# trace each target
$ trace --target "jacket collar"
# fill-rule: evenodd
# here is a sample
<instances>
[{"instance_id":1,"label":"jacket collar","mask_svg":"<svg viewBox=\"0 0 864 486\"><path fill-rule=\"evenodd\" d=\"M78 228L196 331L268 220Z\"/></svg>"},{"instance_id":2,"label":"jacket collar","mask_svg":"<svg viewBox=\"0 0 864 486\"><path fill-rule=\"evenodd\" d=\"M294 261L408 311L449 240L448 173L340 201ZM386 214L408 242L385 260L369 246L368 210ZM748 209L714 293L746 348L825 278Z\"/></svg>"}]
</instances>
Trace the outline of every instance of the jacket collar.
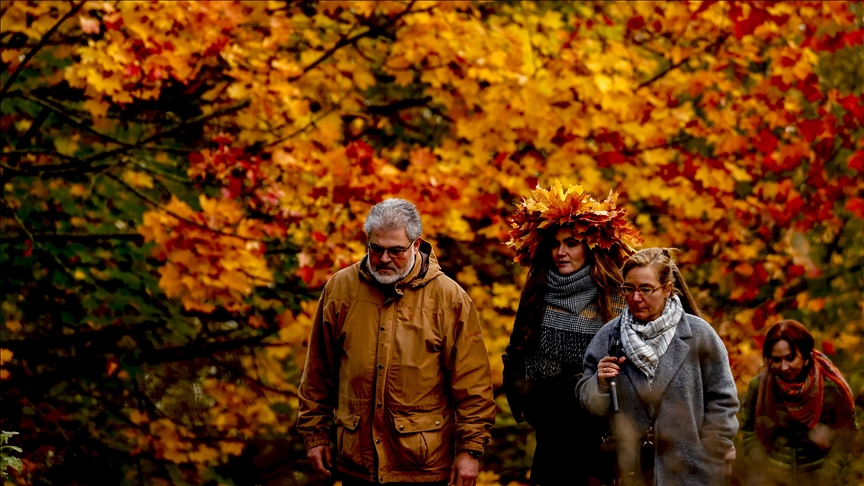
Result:
<instances>
[{"instance_id":1,"label":"jacket collar","mask_svg":"<svg viewBox=\"0 0 864 486\"><path fill-rule=\"evenodd\" d=\"M403 291L407 288L412 289L422 286L442 274L440 266L432 248L431 244L421 238L419 250L415 258L415 263L411 271L401 280L393 284L386 285L380 284L368 270L368 254L359 262L359 268L360 275L368 282L381 288L391 290L400 295L403 295Z\"/></svg>"},{"instance_id":2,"label":"jacket collar","mask_svg":"<svg viewBox=\"0 0 864 486\"><path fill-rule=\"evenodd\" d=\"M624 373L631 382L645 405L646 409L651 405L659 404L666 389L689 354L690 349L686 340L692 337L692 330L688 321L686 312L684 313L676 326L676 332L665 353L661 356L659 366L652 385L649 385L647 378L637 367L633 366L624 367Z\"/></svg>"}]
</instances>

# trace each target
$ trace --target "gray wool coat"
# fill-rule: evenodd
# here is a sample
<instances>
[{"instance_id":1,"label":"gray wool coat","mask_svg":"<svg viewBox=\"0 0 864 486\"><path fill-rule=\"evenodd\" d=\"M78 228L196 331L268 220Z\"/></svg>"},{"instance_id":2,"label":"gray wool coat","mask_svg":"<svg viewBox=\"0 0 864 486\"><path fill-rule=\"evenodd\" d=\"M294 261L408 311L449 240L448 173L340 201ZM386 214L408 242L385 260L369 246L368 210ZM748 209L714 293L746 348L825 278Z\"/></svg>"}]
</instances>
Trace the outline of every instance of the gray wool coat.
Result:
<instances>
[{"instance_id":1,"label":"gray wool coat","mask_svg":"<svg viewBox=\"0 0 864 486\"><path fill-rule=\"evenodd\" d=\"M610 414L611 393L603 390L596 375L598 361L606 356L610 335L619 338L620 317L610 321L594 337L585 355L583 376L577 385L576 393L584 407L594 415L610 415L610 423L623 484L642 484L637 475L629 475L629 471L639 471L641 445L651 422L649 410L653 407L655 411L654 438L655 455L654 476L656 485L722 485L724 481L724 456L733 445L732 441L738 430L736 415L739 405L735 383L729 365L727 352L721 339L707 322L691 314L685 314L677 325L675 334L665 354L661 356L652 387L643 372L628 360L624 362L616 384L620 412Z\"/></svg>"}]
</instances>

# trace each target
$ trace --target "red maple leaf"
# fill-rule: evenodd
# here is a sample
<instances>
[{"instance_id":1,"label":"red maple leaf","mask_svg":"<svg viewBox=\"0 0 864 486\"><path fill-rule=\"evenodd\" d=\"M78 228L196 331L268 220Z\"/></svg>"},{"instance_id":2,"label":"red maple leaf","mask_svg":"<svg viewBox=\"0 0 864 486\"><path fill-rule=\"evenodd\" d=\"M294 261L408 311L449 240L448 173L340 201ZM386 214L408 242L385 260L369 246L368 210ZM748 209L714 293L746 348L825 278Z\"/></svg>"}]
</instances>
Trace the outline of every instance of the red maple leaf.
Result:
<instances>
[{"instance_id":1,"label":"red maple leaf","mask_svg":"<svg viewBox=\"0 0 864 486\"><path fill-rule=\"evenodd\" d=\"M803 120L798 123L798 127L801 133L808 142L812 142L815 138L823 133L824 129L823 122L817 119L818 120Z\"/></svg>"},{"instance_id":2,"label":"red maple leaf","mask_svg":"<svg viewBox=\"0 0 864 486\"><path fill-rule=\"evenodd\" d=\"M864 173L864 151L859 151L852 156L851 156L848 162L849 167L854 170L860 173Z\"/></svg>"},{"instance_id":3,"label":"red maple leaf","mask_svg":"<svg viewBox=\"0 0 864 486\"><path fill-rule=\"evenodd\" d=\"M845 209L851 212L858 218L864 218L864 199L857 197L852 197L847 200L845 204Z\"/></svg>"},{"instance_id":4,"label":"red maple leaf","mask_svg":"<svg viewBox=\"0 0 864 486\"><path fill-rule=\"evenodd\" d=\"M598 166L606 168L611 167L612 165L624 163L626 159L621 153L613 151L609 152L605 152L597 155L596 158Z\"/></svg>"},{"instance_id":5,"label":"red maple leaf","mask_svg":"<svg viewBox=\"0 0 864 486\"><path fill-rule=\"evenodd\" d=\"M627 26L628 30L638 30L644 27L645 23L644 18L641 16L630 17L627 22Z\"/></svg>"},{"instance_id":6,"label":"red maple leaf","mask_svg":"<svg viewBox=\"0 0 864 486\"><path fill-rule=\"evenodd\" d=\"M772 132L766 126L757 136L756 148L764 155L768 155L774 152L779 142L778 138L774 136Z\"/></svg>"}]
</instances>

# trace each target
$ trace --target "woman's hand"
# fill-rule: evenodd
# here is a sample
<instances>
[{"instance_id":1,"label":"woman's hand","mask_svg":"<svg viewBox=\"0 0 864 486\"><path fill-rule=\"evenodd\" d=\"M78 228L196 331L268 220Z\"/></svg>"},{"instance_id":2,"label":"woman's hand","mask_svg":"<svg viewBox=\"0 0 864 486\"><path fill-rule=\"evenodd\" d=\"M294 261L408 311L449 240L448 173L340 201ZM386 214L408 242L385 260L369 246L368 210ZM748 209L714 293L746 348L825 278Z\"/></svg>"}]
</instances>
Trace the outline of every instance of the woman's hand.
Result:
<instances>
[{"instance_id":1,"label":"woman's hand","mask_svg":"<svg viewBox=\"0 0 864 486\"><path fill-rule=\"evenodd\" d=\"M600 385L605 388L609 386L609 380L617 376L620 372L620 366L627 358L623 356L618 358L611 356L606 356L599 361L597 368L597 375Z\"/></svg>"}]
</instances>

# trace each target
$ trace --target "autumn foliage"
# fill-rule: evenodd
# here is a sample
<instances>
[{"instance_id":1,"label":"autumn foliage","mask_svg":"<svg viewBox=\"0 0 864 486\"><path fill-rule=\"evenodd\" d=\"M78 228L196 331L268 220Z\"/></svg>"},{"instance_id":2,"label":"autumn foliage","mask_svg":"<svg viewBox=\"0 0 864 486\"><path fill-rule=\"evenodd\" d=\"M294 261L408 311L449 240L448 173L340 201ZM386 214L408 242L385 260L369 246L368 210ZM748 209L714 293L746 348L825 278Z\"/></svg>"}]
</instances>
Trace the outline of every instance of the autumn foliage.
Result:
<instances>
[{"instance_id":1,"label":"autumn foliage","mask_svg":"<svg viewBox=\"0 0 864 486\"><path fill-rule=\"evenodd\" d=\"M771 323L790 317L805 323L850 381L859 407L864 404L864 243L864 35L861 4L839 2L262 2L2 1L0 39L3 208L1 369L3 430L18 430L24 470L10 476L21 484L89 484L98 469L111 484L305 484L315 482L293 428L300 365L318 291L332 273L364 256L363 215L385 196L413 200L424 215L424 237L433 242L445 271L467 288L481 315L493 368L500 381L501 361L525 275L506 242L512 212L538 185L579 184L600 200L613 190L649 246L677 246L690 288L729 348L734 373L741 387L758 371L760 338ZM481 484L525 482L524 450L505 435L527 436L503 408ZM849 482L863 481L864 465L859 461L847 471Z\"/></svg>"}]
</instances>

